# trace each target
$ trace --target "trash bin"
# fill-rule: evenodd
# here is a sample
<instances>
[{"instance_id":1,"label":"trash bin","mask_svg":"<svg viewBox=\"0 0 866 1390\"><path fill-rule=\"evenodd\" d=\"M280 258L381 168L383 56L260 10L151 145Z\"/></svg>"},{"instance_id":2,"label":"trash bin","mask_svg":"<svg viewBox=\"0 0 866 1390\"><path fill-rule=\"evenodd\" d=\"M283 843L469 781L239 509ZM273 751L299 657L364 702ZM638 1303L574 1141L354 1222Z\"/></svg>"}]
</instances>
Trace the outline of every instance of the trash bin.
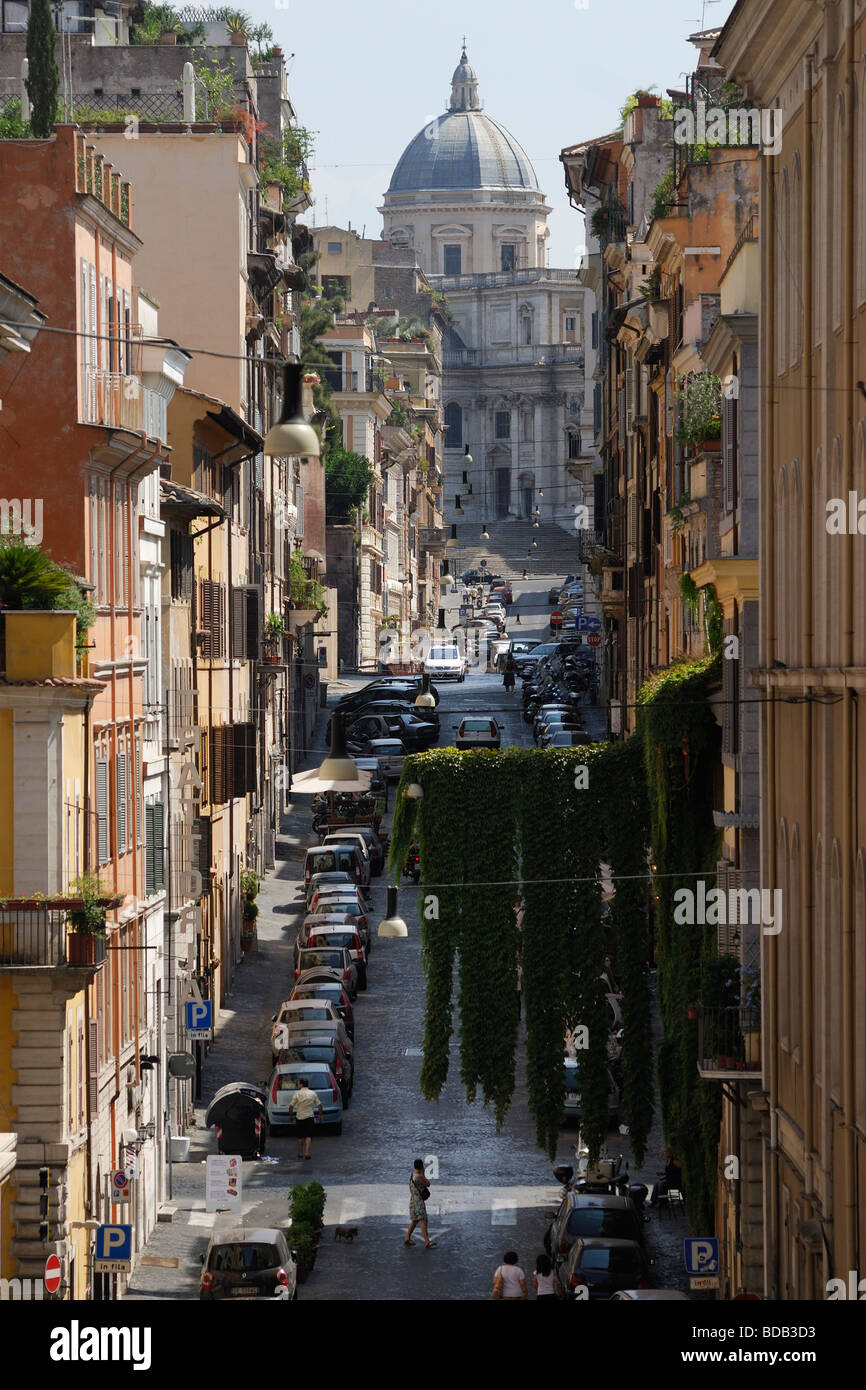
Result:
<instances>
[{"instance_id":1,"label":"trash bin","mask_svg":"<svg viewBox=\"0 0 866 1390\"><path fill-rule=\"evenodd\" d=\"M171 1163L188 1161L191 1140L189 1136L172 1136L170 1140L170 1159Z\"/></svg>"},{"instance_id":2,"label":"trash bin","mask_svg":"<svg viewBox=\"0 0 866 1390\"><path fill-rule=\"evenodd\" d=\"M327 705L328 685L327 681L320 681L320 708L324 709Z\"/></svg>"}]
</instances>

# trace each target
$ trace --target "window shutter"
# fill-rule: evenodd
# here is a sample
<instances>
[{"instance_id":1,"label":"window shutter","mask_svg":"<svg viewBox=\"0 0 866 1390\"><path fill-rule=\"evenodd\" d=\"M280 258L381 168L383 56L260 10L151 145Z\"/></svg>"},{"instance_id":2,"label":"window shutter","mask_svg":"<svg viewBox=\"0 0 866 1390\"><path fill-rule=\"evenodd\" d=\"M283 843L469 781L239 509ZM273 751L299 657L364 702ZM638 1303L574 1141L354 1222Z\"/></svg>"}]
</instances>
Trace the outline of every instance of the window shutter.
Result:
<instances>
[{"instance_id":1,"label":"window shutter","mask_svg":"<svg viewBox=\"0 0 866 1390\"><path fill-rule=\"evenodd\" d=\"M117 814L117 849L118 855L125 854L129 846L127 830L128 826L128 820L127 809L128 805L127 778L127 755L125 751L117 754L116 763L116 792Z\"/></svg>"},{"instance_id":2,"label":"window shutter","mask_svg":"<svg viewBox=\"0 0 866 1390\"><path fill-rule=\"evenodd\" d=\"M165 888L165 884L164 805L160 802L154 802L151 808L153 815L153 891L159 891Z\"/></svg>"},{"instance_id":3,"label":"window shutter","mask_svg":"<svg viewBox=\"0 0 866 1390\"><path fill-rule=\"evenodd\" d=\"M238 587L232 587L230 592L231 608L231 630L230 634L231 650L231 656L233 660L244 660L246 655L247 638L246 631L246 589Z\"/></svg>"},{"instance_id":4,"label":"window shutter","mask_svg":"<svg viewBox=\"0 0 866 1390\"><path fill-rule=\"evenodd\" d=\"M249 791L255 790L254 773L252 786L249 781L250 763L250 747L254 748L254 728L252 724L245 723L232 726L233 740L232 754L233 758L233 788L235 797L242 797Z\"/></svg>"},{"instance_id":5,"label":"window shutter","mask_svg":"<svg viewBox=\"0 0 866 1390\"><path fill-rule=\"evenodd\" d=\"M246 591L246 650L245 655L248 660L256 661L260 660L260 646L262 625L261 610L261 597L258 588L250 585Z\"/></svg>"},{"instance_id":6,"label":"window shutter","mask_svg":"<svg viewBox=\"0 0 866 1390\"><path fill-rule=\"evenodd\" d=\"M99 1019L90 1019L88 1024L89 1032L89 1047L88 1064L89 1086L89 1117L92 1121L98 1114L98 1084L99 1062Z\"/></svg>"},{"instance_id":7,"label":"window shutter","mask_svg":"<svg viewBox=\"0 0 866 1390\"><path fill-rule=\"evenodd\" d=\"M213 726L209 731L209 784L210 800L213 805L218 805L223 803L225 799L223 787L223 768L221 754L220 730Z\"/></svg>"},{"instance_id":8,"label":"window shutter","mask_svg":"<svg viewBox=\"0 0 866 1390\"><path fill-rule=\"evenodd\" d=\"M234 789L235 784L234 765L234 729L232 725L226 725L220 731L222 748L224 801L231 800L235 794Z\"/></svg>"},{"instance_id":9,"label":"window shutter","mask_svg":"<svg viewBox=\"0 0 866 1390\"><path fill-rule=\"evenodd\" d=\"M110 859L109 846L109 819L108 762L107 758L96 758L96 801L97 823L97 855L99 864L104 864Z\"/></svg>"},{"instance_id":10,"label":"window shutter","mask_svg":"<svg viewBox=\"0 0 866 1390\"><path fill-rule=\"evenodd\" d=\"M145 884L146 896L151 896L155 890L155 871L154 848L155 837L154 818L154 808L152 804L148 804L145 809L146 827Z\"/></svg>"},{"instance_id":11,"label":"window shutter","mask_svg":"<svg viewBox=\"0 0 866 1390\"><path fill-rule=\"evenodd\" d=\"M211 879L210 874L212 855L212 839L211 830L212 824L210 816L201 816L193 819L194 866L198 869L201 881L202 894L209 897L211 890Z\"/></svg>"},{"instance_id":12,"label":"window shutter","mask_svg":"<svg viewBox=\"0 0 866 1390\"><path fill-rule=\"evenodd\" d=\"M142 750L140 737L135 737L135 795L136 801L135 808L137 832L137 844L142 845L144 838L142 782Z\"/></svg>"}]
</instances>

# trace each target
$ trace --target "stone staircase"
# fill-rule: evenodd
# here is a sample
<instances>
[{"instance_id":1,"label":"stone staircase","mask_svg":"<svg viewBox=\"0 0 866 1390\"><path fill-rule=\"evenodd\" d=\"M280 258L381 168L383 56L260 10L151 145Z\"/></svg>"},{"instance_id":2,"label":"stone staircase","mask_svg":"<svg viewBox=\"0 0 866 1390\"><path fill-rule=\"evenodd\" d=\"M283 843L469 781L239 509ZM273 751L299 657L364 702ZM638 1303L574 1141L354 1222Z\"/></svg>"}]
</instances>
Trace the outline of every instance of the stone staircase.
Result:
<instances>
[{"instance_id":1,"label":"stone staircase","mask_svg":"<svg viewBox=\"0 0 866 1390\"><path fill-rule=\"evenodd\" d=\"M479 540L481 525L477 522L458 523L457 532L459 547L446 549L446 559L456 559L457 572L478 567L479 560L486 559L488 568L509 578L520 578L525 567L528 578L562 578L569 573L580 573L579 535L554 522L542 522L536 530L529 520L488 521L489 541ZM532 540L538 540L537 548L532 548ZM532 549L531 559L526 555Z\"/></svg>"}]
</instances>

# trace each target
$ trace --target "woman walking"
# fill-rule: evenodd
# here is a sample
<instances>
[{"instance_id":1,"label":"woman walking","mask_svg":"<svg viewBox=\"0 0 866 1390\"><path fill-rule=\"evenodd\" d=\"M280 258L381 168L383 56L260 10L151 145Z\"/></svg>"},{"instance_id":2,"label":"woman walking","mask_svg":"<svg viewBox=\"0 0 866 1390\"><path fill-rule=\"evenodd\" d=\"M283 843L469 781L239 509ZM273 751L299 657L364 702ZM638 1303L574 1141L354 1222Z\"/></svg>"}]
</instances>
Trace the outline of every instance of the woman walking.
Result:
<instances>
[{"instance_id":1,"label":"woman walking","mask_svg":"<svg viewBox=\"0 0 866 1390\"><path fill-rule=\"evenodd\" d=\"M504 687L507 692L512 692L515 687L516 670L517 669L513 654L509 651L504 664Z\"/></svg>"},{"instance_id":2,"label":"woman walking","mask_svg":"<svg viewBox=\"0 0 866 1390\"><path fill-rule=\"evenodd\" d=\"M524 1271L518 1264L518 1255L516 1251L507 1251L503 1256L503 1262L494 1272L492 1295L493 1300L512 1301L528 1301L528 1295Z\"/></svg>"},{"instance_id":3,"label":"woman walking","mask_svg":"<svg viewBox=\"0 0 866 1390\"><path fill-rule=\"evenodd\" d=\"M550 1259L544 1252L537 1257L533 1279L537 1300L556 1300L560 1295L560 1288L559 1281Z\"/></svg>"},{"instance_id":4,"label":"woman walking","mask_svg":"<svg viewBox=\"0 0 866 1390\"><path fill-rule=\"evenodd\" d=\"M429 1239L426 1208L426 1202L430 1192L429 1184L425 1172L423 1159L418 1158L414 1161L413 1170L409 1179L410 1203L409 1211L410 1223L403 1244L414 1245L413 1232L416 1226L420 1225L426 1248L433 1248L437 1243Z\"/></svg>"}]
</instances>

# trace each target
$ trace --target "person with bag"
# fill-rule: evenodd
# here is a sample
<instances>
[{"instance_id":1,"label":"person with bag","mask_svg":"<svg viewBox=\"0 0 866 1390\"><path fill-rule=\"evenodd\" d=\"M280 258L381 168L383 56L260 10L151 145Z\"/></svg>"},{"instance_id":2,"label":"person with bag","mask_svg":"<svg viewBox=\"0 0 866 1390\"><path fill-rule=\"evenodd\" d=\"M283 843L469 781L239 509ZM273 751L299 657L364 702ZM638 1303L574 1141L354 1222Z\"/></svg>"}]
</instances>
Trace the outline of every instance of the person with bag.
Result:
<instances>
[{"instance_id":1,"label":"person with bag","mask_svg":"<svg viewBox=\"0 0 866 1390\"><path fill-rule=\"evenodd\" d=\"M528 1301L528 1295L525 1274L522 1268L518 1264L518 1254L514 1251L507 1251L503 1256L503 1262L494 1272L492 1296L493 1300L512 1301Z\"/></svg>"},{"instance_id":2,"label":"person with bag","mask_svg":"<svg viewBox=\"0 0 866 1390\"><path fill-rule=\"evenodd\" d=\"M509 651L504 664L504 687L507 692L512 692L515 687L516 672L517 668L513 653Z\"/></svg>"},{"instance_id":3,"label":"person with bag","mask_svg":"<svg viewBox=\"0 0 866 1390\"><path fill-rule=\"evenodd\" d=\"M403 1244L414 1245L413 1234L416 1225L420 1225L426 1248L433 1248L437 1243L429 1239L427 1220L426 1203L430 1195L430 1188L425 1173L423 1158L414 1160L413 1170L409 1180L410 1202L410 1223Z\"/></svg>"},{"instance_id":4,"label":"person with bag","mask_svg":"<svg viewBox=\"0 0 866 1390\"><path fill-rule=\"evenodd\" d=\"M537 1300L554 1300L563 1298L564 1294L561 1284L550 1259L546 1253L540 1253L537 1258L533 1279Z\"/></svg>"}]
</instances>

